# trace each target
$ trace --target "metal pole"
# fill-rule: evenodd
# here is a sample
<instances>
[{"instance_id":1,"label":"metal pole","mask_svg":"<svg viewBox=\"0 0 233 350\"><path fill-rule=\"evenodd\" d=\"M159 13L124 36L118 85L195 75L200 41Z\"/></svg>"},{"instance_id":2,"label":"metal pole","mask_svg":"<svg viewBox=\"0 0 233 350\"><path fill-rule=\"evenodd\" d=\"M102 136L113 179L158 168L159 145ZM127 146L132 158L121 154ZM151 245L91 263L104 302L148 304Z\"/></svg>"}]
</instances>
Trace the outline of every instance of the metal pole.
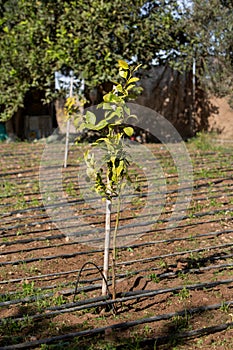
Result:
<instances>
[{"instance_id":1,"label":"metal pole","mask_svg":"<svg viewBox=\"0 0 233 350\"><path fill-rule=\"evenodd\" d=\"M192 134L194 131L194 126L195 110L196 93L196 61L194 56L193 58L192 75L192 107L192 113L191 122Z\"/></svg>"},{"instance_id":2,"label":"metal pole","mask_svg":"<svg viewBox=\"0 0 233 350\"><path fill-rule=\"evenodd\" d=\"M67 121L66 130L66 134L65 149L64 166L65 169L67 166L68 153L69 147L69 140L70 124L70 117ZM72 97L73 95L73 76L71 76L70 81L70 88L69 97Z\"/></svg>"}]
</instances>

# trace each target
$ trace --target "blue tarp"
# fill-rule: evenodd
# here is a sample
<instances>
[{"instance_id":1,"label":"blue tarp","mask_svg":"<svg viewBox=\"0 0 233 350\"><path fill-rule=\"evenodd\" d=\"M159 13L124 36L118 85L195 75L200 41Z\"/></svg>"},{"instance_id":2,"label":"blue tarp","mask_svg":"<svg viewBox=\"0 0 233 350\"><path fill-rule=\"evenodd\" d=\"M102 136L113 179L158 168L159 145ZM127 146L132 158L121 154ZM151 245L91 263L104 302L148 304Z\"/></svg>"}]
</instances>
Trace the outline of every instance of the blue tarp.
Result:
<instances>
[{"instance_id":1,"label":"blue tarp","mask_svg":"<svg viewBox=\"0 0 233 350\"><path fill-rule=\"evenodd\" d=\"M7 135L6 130L5 123L1 122L0 123L0 141L6 140L7 139Z\"/></svg>"}]
</instances>

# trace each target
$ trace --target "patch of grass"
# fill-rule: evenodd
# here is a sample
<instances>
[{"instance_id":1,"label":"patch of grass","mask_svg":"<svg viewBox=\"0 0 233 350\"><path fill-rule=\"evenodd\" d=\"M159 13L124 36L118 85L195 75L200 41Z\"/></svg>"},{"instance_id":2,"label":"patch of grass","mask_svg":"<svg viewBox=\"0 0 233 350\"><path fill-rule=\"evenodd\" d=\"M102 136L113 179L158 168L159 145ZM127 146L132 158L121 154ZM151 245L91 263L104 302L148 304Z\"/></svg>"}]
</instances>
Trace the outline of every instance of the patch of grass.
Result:
<instances>
[{"instance_id":1,"label":"patch of grass","mask_svg":"<svg viewBox=\"0 0 233 350\"><path fill-rule=\"evenodd\" d=\"M209 151L218 150L222 148L219 146L213 141L216 136L216 134L212 133L198 132L195 137L194 137L190 139L189 138L188 145L191 150Z\"/></svg>"},{"instance_id":2,"label":"patch of grass","mask_svg":"<svg viewBox=\"0 0 233 350\"><path fill-rule=\"evenodd\" d=\"M178 296L179 300L179 302L182 302L187 299L190 298L190 294L189 290L185 287L179 292L174 294L177 296Z\"/></svg>"}]
</instances>

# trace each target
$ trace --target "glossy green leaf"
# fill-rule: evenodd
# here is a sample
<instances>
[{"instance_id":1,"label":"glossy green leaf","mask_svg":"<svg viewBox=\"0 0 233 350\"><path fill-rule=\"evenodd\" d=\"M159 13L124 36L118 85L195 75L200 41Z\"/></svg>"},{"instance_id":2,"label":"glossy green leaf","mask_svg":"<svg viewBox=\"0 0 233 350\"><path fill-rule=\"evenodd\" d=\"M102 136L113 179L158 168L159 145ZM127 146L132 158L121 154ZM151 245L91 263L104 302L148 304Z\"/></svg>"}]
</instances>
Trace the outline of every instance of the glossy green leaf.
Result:
<instances>
[{"instance_id":1,"label":"glossy green leaf","mask_svg":"<svg viewBox=\"0 0 233 350\"><path fill-rule=\"evenodd\" d=\"M138 77L133 77L131 78L126 82L129 84L131 84L140 80L139 79Z\"/></svg>"},{"instance_id":2,"label":"glossy green leaf","mask_svg":"<svg viewBox=\"0 0 233 350\"><path fill-rule=\"evenodd\" d=\"M95 127L95 130L99 131L100 130L104 128L108 125L108 122L104 119L105 120L101 120Z\"/></svg>"},{"instance_id":3,"label":"glossy green leaf","mask_svg":"<svg viewBox=\"0 0 233 350\"><path fill-rule=\"evenodd\" d=\"M134 131L135 130L131 127L125 127L123 130L126 135L130 137L133 135Z\"/></svg>"},{"instance_id":4,"label":"glossy green leaf","mask_svg":"<svg viewBox=\"0 0 233 350\"><path fill-rule=\"evenodd\" d=\"M122 78L127 79L128 73L128 72L124 70L120 70L119 73L119 74Z\"/></svg>"},{"instance_id":5,"label":"glossy green leaf","mask_svg":"<svg viewBox=\"0 0 233 350\"><path fill-rule=\"evenodd\" d=\"M93 112L89 111L87 111L85 116L86 118L86 120L88 124L92 124L95 125L96 121L96 116Z\"/></svg>"},{"instance_id":6,"label":"glossy green leaf","mask_svg":"<svg viewBox=\"0 0 233 350\"><path fill-rule=\"evenodd\" d=\"M125 70L129 69L129 66L127 62L123 60L118 60L118 63L119 67Z\"/></svg>"}]
</instances>

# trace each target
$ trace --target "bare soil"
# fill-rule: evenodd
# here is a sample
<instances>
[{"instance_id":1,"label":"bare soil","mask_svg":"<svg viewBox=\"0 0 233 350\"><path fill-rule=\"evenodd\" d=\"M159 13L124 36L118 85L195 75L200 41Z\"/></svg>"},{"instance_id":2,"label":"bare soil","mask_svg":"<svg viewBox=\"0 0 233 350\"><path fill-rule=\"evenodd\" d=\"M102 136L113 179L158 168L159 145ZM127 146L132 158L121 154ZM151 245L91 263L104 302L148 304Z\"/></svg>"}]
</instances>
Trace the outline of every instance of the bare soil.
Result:
<instances>
[{"instance_id":1,"label":"bare soil","mask_svg":"<svg viewBox=\"0 0 233 350\"><path fill-rule=\"evenodd\" d=\"M103 247L91 241L81 244L79 239L67 235L66 227L78 222L69 218L70 212L63 207L65 224L59 229L44 207L38 181L40 162L45 145L37 144L18 143L14 144L2 144L0 178L1 182L0 263L1 274L0 285L0 349L34 348L39 349L177 349L233 349L233 301L232 297L233 279L233 225L232 221L233 187L232 148L206 147L197 147L195 143L187 145L193 164L194 183L191 203L185 212L180 213L183 217L172 231L167 231L167 221L171 215L178 189L178 176L173 162L164 145L147 145L159 161L166 175L166 198L161 216L149 227L148 221L153 220L153 216L142 218L143 225L133 218L140 215L145 204L139 194L134 194L136 199L125 205L121 218L122 226L131 223L134 227L132 239L120 235L117 256L117 298L114 304L109 302L111 298L111 277L109 283L109 298L106 303L101 297L101 276L96 267L103 268ZM78 179L82 149L72 147L69 154L69 166L63 170L62 186L68 203L72 205L75 215L84 215L86 226L82 223L74 228L80 233L92 227L104 227L104 208L96 210L94 205L82 201L82 184ZM75 286L81 267L88 262L79 279L78 292L74 297ZM141 172L141 194L147 191L146 178ZM159 200L155 197L153 206Z\"/></svg>"},{"instance_id":2,"label":"bare soil","mask_svg":"<svg viewBox=\"0 0 233 350\"><path fill-rule=\"evenodd\" d=\"M223 141L224 142L225 141L232 142L233 140L233 110L230 106L227 98L218 98L214 97L210 101L215 107L215 113L212 113L212 114L209 119L209 131L213 132L213 131L217 133L217 138Z\"/></svg>"}]
</instances>

